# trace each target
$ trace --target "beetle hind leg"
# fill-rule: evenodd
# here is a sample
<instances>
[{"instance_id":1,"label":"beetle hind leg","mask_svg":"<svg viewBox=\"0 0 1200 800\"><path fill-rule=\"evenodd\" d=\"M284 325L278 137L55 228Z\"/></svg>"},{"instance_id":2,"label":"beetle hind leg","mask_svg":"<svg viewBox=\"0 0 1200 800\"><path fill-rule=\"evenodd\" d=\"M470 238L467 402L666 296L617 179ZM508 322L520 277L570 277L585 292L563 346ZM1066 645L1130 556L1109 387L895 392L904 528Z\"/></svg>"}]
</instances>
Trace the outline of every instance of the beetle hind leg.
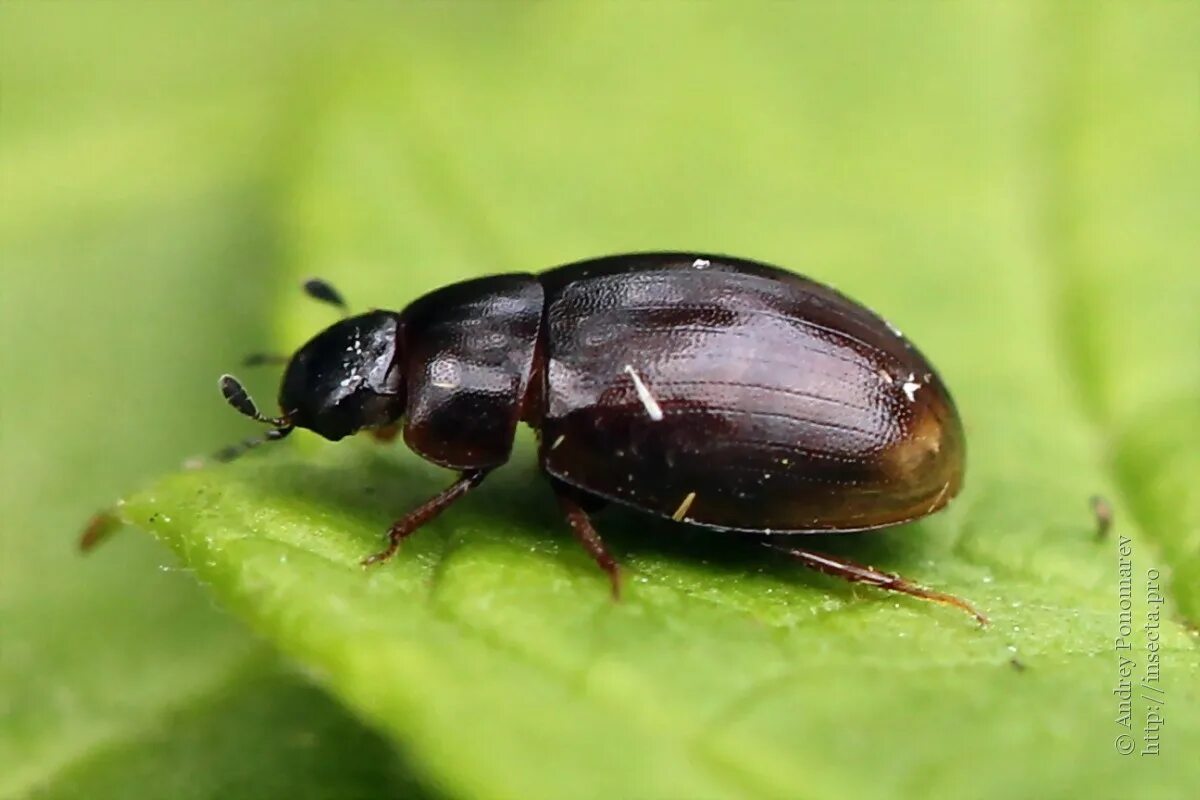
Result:
<instances>
[{"instance_id":1,"label":"beetle hind leg","mask_svg":"<svg viewBox=\"0 0 1200 800\"><path fill-rule=\"evenodd\" d=\"M589 508L595 510L595 500L560 482L553 481L554 490L569 525L575 537L596 563L609 577L613 599L618 600L620 596L620 571L618 563L608 551L590 519Z\"/></svg>"},{"instance_id":2,"label":"beetle hind leg","mask_svg":"<svg viewBox=\"0 0 1200 800\"><path fill-rule=\"evenodd\" d=\"M784 554L813 570L823 574L844 579L852 583L861 583L958 608L974 617L981 627L990 624L989 618L964 599L950 594L931 589L892 573L887 573L862 565L839 556L835 557L809 550L780 544L770 540L761 542L765 547Z\"/></svg>"}]
</instances>

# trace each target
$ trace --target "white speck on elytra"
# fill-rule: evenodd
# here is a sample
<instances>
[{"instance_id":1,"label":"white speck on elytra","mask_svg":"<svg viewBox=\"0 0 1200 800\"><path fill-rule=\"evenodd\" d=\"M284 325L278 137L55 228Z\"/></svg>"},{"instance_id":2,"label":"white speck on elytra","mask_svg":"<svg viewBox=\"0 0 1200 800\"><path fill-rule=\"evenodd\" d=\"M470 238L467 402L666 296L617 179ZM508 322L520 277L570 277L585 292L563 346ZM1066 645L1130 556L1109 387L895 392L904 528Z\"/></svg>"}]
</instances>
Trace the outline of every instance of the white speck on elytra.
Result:
<instances>
[{"instance_id":1,"label":"white speck on elytra","mask_svg":"<svg viewBox=\"0 0 1200 800\"><path fill-rule=\"evenodd\" d=\"M649 417L654 421L661 421L664 417L663 410L633 366L626 364L623 371L628 374L633 381L637 394Z\"/></svg>"},{"instance_id":2,"label":"white speck on elytra","mask_svg":"<svg viewBox=\"0 0 1200 800\"><path fill-rule=\"evenodd\" d=\"M550 449L553 450L557 449L565 440L566 438L565 434L557 437Z\"/></svg>"},{"instance_id":3,"label":"white speck on elytra","mask_svg":"<svg viewBox=\"0 0 1200 800\"><path fill-rule=\"evenodd\" d=\"M911 372L902 387L904 392L910 402L915 402L915 396L918 389L922 388L923 384L915 381L915 375Z\"/></svg>"},{"instance_id":4,"label":"white speck on elytra","mask_svg":"<svg viewBox=\"0 0 1200 800\"><path fill-rule=\"evenodd\" d=\"M701 258L698 258L693 261L692 265L694 268L701 269L711 266L710 260Z\"/></svg>"},{"instance_id":5,"label":"white speck on elytra","mask_svg":"<svg viewBox=\"0 0 1200 800\"><path fill-rule=\"evenodd\" d=\"M889 373L884 370L879 370L878 373L879 377L886 383L890 385L894 383L894 380L890 373Z\"/></svg>"}]
</instances>

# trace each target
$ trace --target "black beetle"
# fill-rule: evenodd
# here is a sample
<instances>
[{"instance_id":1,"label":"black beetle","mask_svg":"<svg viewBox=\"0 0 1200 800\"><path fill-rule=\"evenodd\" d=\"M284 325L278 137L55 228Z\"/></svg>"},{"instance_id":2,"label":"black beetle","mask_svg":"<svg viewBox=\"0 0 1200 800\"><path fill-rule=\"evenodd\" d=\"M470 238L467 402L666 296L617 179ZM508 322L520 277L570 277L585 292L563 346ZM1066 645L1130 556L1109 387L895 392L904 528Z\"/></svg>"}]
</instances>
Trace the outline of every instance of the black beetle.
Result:
<instances>
[{"instance_id":1,"label":"black beetle","mask_svg":"<svg viewBox=\"0 0 1200 800\"><path fill-rule=\"evenodd\" d=\"M908 522L942 509L961 489L965 437L953 400L930 364L899 332L868 310L826 286L767 264L724 256L670 252L619 255L569 264L538 274L504 274L457 283L423 296L400 312L377 310L343 319L315 336L289 360L281 385L279 418L263 417L235 378L223 376L221 391L235 409L273 427L269 433L219 454L226 460L255 445L305 427L332 441L366 429L386 438L402 426L405 443L425 459L461 473L452 486L391 526L387 549L364 560L367 565L390 559L404 539L476 486L510 457L517 425L523 421L539 432L539 458L575 535L619 590L617 567L587 515L610 500L681 522L750 535L823 573L958 606L985 623L986 618L963 600L853 562L779 543L774 534L861 531ZM342 298L325 282L309 281L309 294L345 308Z\"/></svg>"}]
</instances>

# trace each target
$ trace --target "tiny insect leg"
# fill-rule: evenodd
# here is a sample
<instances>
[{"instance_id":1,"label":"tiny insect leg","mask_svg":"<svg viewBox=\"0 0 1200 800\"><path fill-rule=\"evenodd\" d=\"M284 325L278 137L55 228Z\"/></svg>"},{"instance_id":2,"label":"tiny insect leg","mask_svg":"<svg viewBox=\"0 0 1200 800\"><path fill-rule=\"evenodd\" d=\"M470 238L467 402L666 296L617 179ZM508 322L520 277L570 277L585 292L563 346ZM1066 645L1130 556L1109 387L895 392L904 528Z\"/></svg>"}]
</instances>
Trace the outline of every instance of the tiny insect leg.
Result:
<instances>
[{"instance_id":1,"label":"tiny insect leg","mask_svg":"<svg viewBox=\"0 0 1200 800\"><path fill-rule=\"evenodd\" d=\"M403 540L436 517L444 510L479 485L487 474L487 470L473 470L461 473L459 480L442 492L394 523L388 531L388 546L382 551L362 560L363 567L387 561L397 552Z\"/></svg>"},{"instance_id":2,"label":"tiny insect leg","mask_svg":"<svg viewBox=\"0 0 1200 800\"><path fill-rule=\"evenodd\" d=\"M574 535L578 541L610 579L612 595L615 600L620 598L620 573L618 563L607 550L603 541L595 529L588 514L576 492L562 484L555 482L554 487L558 500Z\"/></svg>"},{"instance_id":3,"label":"tiny insect leg","mask_svg":"<svg viewBox=\"0 0 1200 800\"><path fill-rule=\"evenodd\" d=\"M398 437L401 432L401 426L398 422L381 427L374 428L369 431L369 435L377 442L383 444L387 444L391 443Z\"/></svg>"},{"instance_id":4,"label":"tiny insect leg","mask_svg":"<svg viewBox=\"0 0 1200 800\"><path fill-rule=\"evenodd\" d=\"M861 583L956 607L970 614L983 626L989 625L989 619L965 600L956 596L927 588L895 574L882 572L870 567L864 566L839 556L836 557L771 541L764 541L762 545L786 555L816 571L854 583Z\"/></svg>"},{"instance_id":5,"label":"tiny insect leg","mask_svg":"<svg viewBox=\"0 0 1200 800\"><path fill-rule=\"evenodd\" d=\"M88 523L80 537L77 545L82 552L89 552L107 540L123 526L121 522L113 510L105 510L94 515Z\"/></svg>"}]
</instances>

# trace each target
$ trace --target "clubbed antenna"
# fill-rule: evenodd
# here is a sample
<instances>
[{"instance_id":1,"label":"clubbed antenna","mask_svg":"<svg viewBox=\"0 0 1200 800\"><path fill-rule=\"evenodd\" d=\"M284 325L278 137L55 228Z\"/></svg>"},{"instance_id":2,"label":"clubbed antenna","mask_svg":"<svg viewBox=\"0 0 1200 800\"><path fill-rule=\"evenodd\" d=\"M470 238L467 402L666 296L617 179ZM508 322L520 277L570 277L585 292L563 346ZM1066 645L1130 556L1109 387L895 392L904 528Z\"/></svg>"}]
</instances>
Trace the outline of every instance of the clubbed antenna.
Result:
<instances>
[{"instance_id":1,"label":"clubbed antenna","mask_svg":"<svg viewBox=\"0 0 1200 800\"><path fill-rule=\"evenodd\" d=\"M337 307L344 313L348 313L348 307L340 292L325 280L317 278L311 278L303 284L304 291L312 298L321 302Z\"/></svg>"},{"instance_id":2,"label":"clubbed antenna","mask_svg":"<svg viewBox=\"0 0 1200 800\"><path fill-rule=\"evenodd\" d=\"M260 413L258 408L240 381L231 375L226 374L221 376L219 383L220 390L226 402L243 415L260 422L281 427L286 426L286 422L280 419L266 417Z\"/></svg>"},{"instance_id":3,"label":"clubbed antenna","mask_svg":"<svg viewBox=\"0 0 1200 800\"><path fill-rule=\"evenodd\" d=\"M267 417L260 412L257 406L244 387L235 377L227 374L220 378L219 385L223 398L238 412L256 421L273 426L271 430L259 437L254 437L223 449L214 455L215 460L225 462L232 461L252 449L262 444L283 439L292 432L293 426L287 419Z\"/></svg>"},{"instance_id":4,"label":"clubbed antenna","mask_svg":"<svg viewBox=\"0 0 1200 800\"><path fill-rule=\"evenodd\" d=\"M304 282L303 289L309 297L323 303L331 305L341 310L344 314L348 314L348 307L340 292L324 279L312 278ZM286 356L275 353L254 352L246 356L242 362L244 367L279 366L286 365L290 359ZM225 392L225 378L236 381L229 376L225 376L222 380L222 391ZM238 409L244 413L242 406L234 404ZM227 401L230 395L226 395Z\"/></svg>"}]
</instances>

